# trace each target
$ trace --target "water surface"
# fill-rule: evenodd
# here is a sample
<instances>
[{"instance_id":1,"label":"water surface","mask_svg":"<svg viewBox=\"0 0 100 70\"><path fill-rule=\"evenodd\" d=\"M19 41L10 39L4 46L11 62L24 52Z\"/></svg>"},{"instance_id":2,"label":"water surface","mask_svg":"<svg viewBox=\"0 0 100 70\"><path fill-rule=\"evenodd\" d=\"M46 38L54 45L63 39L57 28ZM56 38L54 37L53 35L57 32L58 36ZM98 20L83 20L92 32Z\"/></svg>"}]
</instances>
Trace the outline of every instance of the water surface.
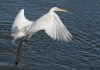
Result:
<instances>
[{"instance_id":1,"label":"water surface","mask_svg":"<svg viewBox=\"0 0 100 70\"><path fill-rule=\"evenodd\" d=\"M17 68L23 70L66 70L100 70L100 1L98 0L25 0L18 1L16 0L0 0L0 68L1 70L5 69L4 70L12 69L12 67L14 63L16 55L16 51L18 46L14 45L11 42L12 38L10 36L10 29L13 21L18 12L23 8L25 9L25 13L26 17L30 20L35 20L39 18L41 16L49 11L49 9L55 6L56 6L70 10L69 11L69 13L57 13L60 17L65 25L72 34L74 38L73 38L71 42L67 43L61 43L57 41L55 41L48 36L42 31L41 31L37 33L27 42L23 45L22 52L20 59L20 62ZM17 45L21 42L19 41L17 41Z\"/></svg>"}]
</instances>

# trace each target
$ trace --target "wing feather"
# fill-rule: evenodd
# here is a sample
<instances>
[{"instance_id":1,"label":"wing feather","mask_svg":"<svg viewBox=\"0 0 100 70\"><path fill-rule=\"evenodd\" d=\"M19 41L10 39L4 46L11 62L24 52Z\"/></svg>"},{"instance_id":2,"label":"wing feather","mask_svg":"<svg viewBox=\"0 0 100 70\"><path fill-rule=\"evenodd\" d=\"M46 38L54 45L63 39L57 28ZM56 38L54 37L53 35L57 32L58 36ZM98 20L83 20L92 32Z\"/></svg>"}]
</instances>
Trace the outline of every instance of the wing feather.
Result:
<instances>
[{"instance_id":1,"label":"wing feather","mask_svg":"<svg viewBox=\"0 0 100 70\"><path fill-rule=\"evenodd\" d=\"M55 40L58 39L56 40L67 41L71 40L72 35L70 33L66 27L64 25L57 14L55 13L53 13L53 23L48 23L52 25L48 27L50 29L45 29L45 31L49 36Z\"/></svg>"},{"instance_id":2,"label":"wing feather","mask_svg":"<svg viewBox=\"0 0 100 70\"><path fill-rule=\"evenodd\" d=\"M72 35L70 33L66 27L64 25L57 14L53 12L52 13L48 13L41 17L37 20L35 26L32 28L31 35L40 30L45 30L45 31L47 34L48 35L55 40L67 41L71 40Z\"/></svg>"},{"instance_id":3,"label":"wing feather","mask_svg":"<svg viewBox=\"0 0 100 70\"><path fill-rule=\"evenodd\" d=\"M27 20L24 14L24 9L21 9L19 13L17 15L15 19L13 24L12 25L11 31L11 35L14 39L15 40L19 38L23 38L22 37L27 35L27 32L31 26L34 22L33 21L29 21L28 18Z\"/></svg>"}]
</instances>

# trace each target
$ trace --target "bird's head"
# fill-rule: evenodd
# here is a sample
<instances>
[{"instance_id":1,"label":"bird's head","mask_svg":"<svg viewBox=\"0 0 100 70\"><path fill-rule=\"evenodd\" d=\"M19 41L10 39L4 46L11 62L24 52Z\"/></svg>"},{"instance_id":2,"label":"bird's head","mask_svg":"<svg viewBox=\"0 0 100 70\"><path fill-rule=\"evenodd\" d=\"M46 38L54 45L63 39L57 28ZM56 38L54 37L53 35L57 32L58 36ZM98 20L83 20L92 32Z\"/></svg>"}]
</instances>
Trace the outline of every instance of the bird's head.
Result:
<instances>
[{"instance_id":1,"label":"bird's head","mask_svg":"<svg viewBox=\"0 0 100 70\"><path fill-rule=\"evenodd\" d=\"M65 12L69 12L66 10L62 9L58 7L54 7L49 11L54 11Z\"/></svg>"}]
</instances>

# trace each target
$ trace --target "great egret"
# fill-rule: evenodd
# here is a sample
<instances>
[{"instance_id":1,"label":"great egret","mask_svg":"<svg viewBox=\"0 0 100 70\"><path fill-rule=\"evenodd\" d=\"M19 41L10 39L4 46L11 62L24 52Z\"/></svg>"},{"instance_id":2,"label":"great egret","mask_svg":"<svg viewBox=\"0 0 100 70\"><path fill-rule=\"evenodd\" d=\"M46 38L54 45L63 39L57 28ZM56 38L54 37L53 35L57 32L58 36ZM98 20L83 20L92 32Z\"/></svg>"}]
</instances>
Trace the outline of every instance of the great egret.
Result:
<instances>
[{"instance_id":1,"label":"great egret","mask_svg":"<svg viewBox=\"0 0 100 70\"><path fill-rule=\"evenodd\" d=\"M24 9L23 9L20 11L15 19L14 23L13 23L11 31L12 35L10 35L14 37L14 40L16 40L16 39L24 37L24 40L27 39L28 39L35 33L41 30L45 30L45 31L47 34L48 35L55 40L65 41L69 42L67 41L71 40L72 35L70 33L66 27L64 25L57 14L56 15L55 11L64 12L69 12L67 10L61 9L57 7L52 7L54 8L50 9L50 11L38 19L34 22L27 20L24 15ZM17 61L16 66L18 64L18 60L17 58ZM21 43L20 46L18 50L19 50L22 44ZM23 41L21 42L22 43L23 43ZM18 57L18 55L16 56Z\"/></svg>"},{"instance_id":2,"label":"great egret","mask_svg":"<svg viewBox=\"0 0 100 70\"><path fill-rule=\"evenodd\" d=\"M48 35L55 40L58 39L56 40L67 41L71 40L72 35L70 33L66 27L64 25L57 14L56 15L55 11L65 12L69 12L66 10L64 10L57 7L53 7L50 11L38 19L36 21L34 26L33 24L33 28L32 26L28 33L29 35L28 37L29 39L32 35L40 30L45 30L45 31L47 34Z\"/></svg>"}]
</instances>

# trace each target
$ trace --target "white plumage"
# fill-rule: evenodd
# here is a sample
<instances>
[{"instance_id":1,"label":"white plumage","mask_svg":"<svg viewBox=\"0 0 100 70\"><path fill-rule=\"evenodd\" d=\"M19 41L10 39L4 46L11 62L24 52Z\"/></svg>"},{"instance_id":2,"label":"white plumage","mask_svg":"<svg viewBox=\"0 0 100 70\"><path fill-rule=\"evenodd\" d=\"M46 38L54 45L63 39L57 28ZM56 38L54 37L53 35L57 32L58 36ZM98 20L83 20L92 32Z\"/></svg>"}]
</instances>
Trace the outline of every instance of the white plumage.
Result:
<instances>
[{"instance_id":1,"label":"white plumage","mask_svg":"<svg viewBox=\"0 0 100 70\"><path fill-rule=\"evenodd\" d=\"M24 9L21 9L21 10L16 17L13 23L11 30L11 35L14 39L15 40L19 38L21 38L27 35L27 33L29 29L32 25L33 22L28 20L27 18L26 20L24 13Z\"/></svg>"},{"instance_id":2,"label":"white plumage","mask_svg":"<svg viewBox=\"0 0 100 70\"><path fill-rule=\"evenodd\" d=\"M64 25L57 14L56 15L55 11L64 11L65 13L65 10L63 10L57 7L53 7L50 11L38 19L36 20L35 25L36 26L33 26L29 32L31 33L29 33L30 35L29 37L33 36L32 35L33 34L40 30L45 30L45 31L47 34L48 35L55 40L66 41L72 40L71 39L72 36L66 27Z\"/></svg>"},{"instance_id":3,"label":"white plumage","mask_svg":"<svg viewBox=\"0 0 100 70\"><path fill-rule=\"evenodd\" d=\"M34 22L30 21L29 20L25 18L24 13L24 9L23 9L18 13L17 17L16 17L11 29L11 35L14 39L14 41L19 38L23 38L23 39L20 44L18 48L16 59L14 67L15 69L15 65L16 67L19 61L19 53L20 53L19 51L25 40L25 39L29 39L33 34L41 30L45 30L45 31L47 34L48 35L55 40L66 41L67 43L70 39L71 40L72 35L70 33L66 27L64 25L57 14L56 15L55 11L68 12L65 10L61 9L57 7L53 7L50 11L38 19Z\"/></svg>"},{"instance_id":4,"label":"white plumage","mask_svg":"<svg viewBox=\"0 0 100 70\"><path fill-rule=\"evenodd\" d=\"M11 33L12 31L12 36L14 37L14 41L15 40L19 38L22 38L23 36L27 36L27 38L29 38L35 33L41 30L45 30L45 31L47 34L48 35L55 40L66 41L72 40L71 39L72 36L66 27L64 25L57 14L56 15L55 11L68 12L65 10L61 9L57 7L53 7L50 11L35 21L35 23L26 19L24 15L24 9L23 9L20 11L15 19L15 20L12 26Z\"/></svg>"}]
</instances>

